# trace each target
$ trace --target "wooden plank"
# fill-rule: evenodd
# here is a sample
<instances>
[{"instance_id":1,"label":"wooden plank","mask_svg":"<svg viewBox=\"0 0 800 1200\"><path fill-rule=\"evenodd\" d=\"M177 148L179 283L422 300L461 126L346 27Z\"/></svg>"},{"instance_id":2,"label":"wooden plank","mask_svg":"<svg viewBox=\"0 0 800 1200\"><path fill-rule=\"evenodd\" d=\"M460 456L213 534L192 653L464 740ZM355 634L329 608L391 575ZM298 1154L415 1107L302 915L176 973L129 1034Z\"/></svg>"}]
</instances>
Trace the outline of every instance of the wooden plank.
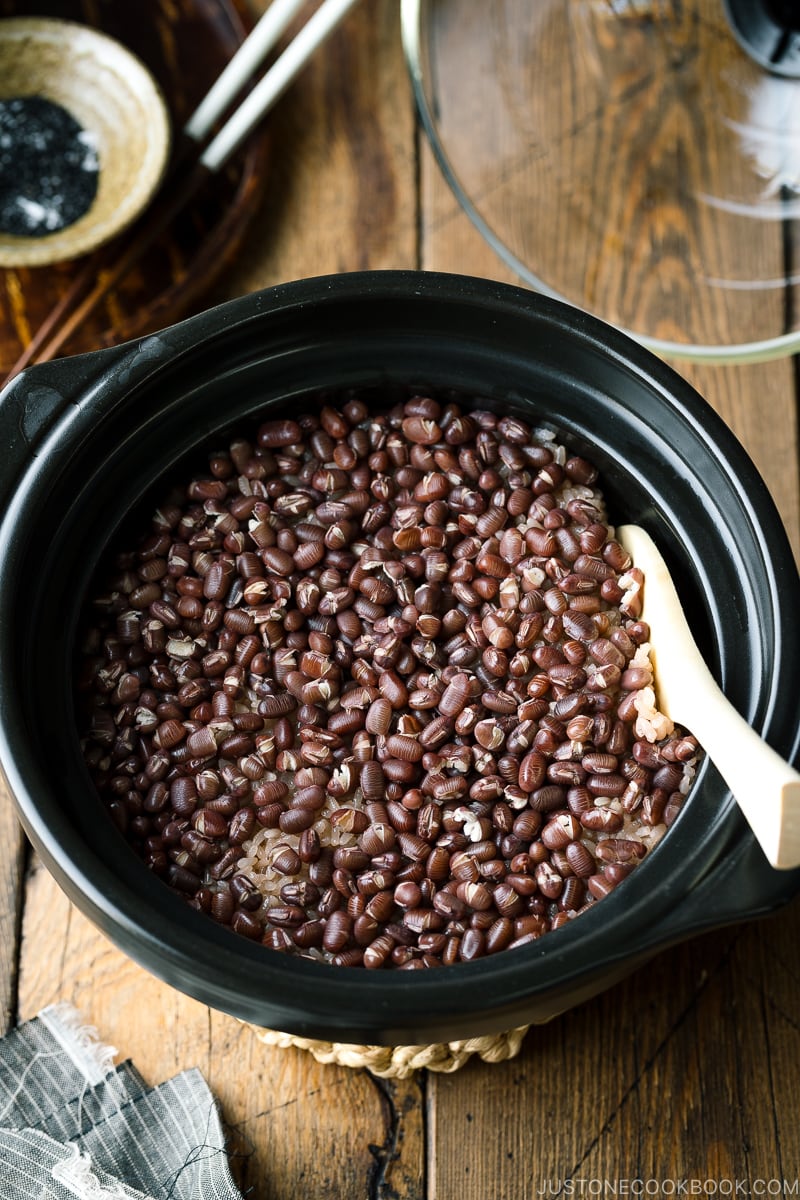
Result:
<instances>
[{"instance_id":1,"label":"wooden plank","mask_svg":"<svg viewBox=\"0 0 800 1200\"><path fill-rule=\"evenodd\" d=\"M493 1066L474 1062L455 1074L384 1086L363 1072L320 1066L306 1053L265 1047L238 1023L164 987L121 955L69 905L48 875L38 866L28 879L18 1014L25 1018L53 1000L70 1000L155 1083L185 1066L199 1065L218 1096L231 1131L236 1179L252 1200L274 1200L295 1195L465 1200L546 1198L567 1179L655 1179L793 1178L800 1156L796 1130L798 1044L797 905L765 923L710 935L666 954L602 997L529 1034L519 1059ZM297 89L275 111L274 181L247 253L215 297L221 300L280 280L366 266L413 266L417 261L417 218L410 102L397 40L395 4L390 0L359 7ZM794 394L789 363L775 366L688 374L740 433L767 477L797 547L798 514ZM420 265L513 280L466 221L423 148Z\"/></svg>"},{"instance_id":2,"label":"wooden plank","mask_svg":"<svg viewBox=\"0 0 800 1200\"><path fill-rule=\"evenodd\" d=\"M794 1123L786 1118L786 1107L797 1094L797 1064L800 1059L800 1032L795 969L789 949L797 938L800 909L796 903L778 917L724 934L700 939L676 955L678 962L688 962L697 979L696 998L679 1027L663 1042L637 1087L639 1112L632 1105L616 1114L604 1137L604 1154L598 1157L596 1170L610 1169L618 1139L629 1146L643 1129L651 1135L641 1138L638 1171L644 1177L745 1181L751 1188L756 1180L794 1179L800 1159L800 1136ZM707 955L723 942L724 950L716 962Z\"/></svg>"},{"instance_id":3,"label":"wooden plank","mask_svg":"<svg viewBox=\"0 0 800 1200\"><path fill-rule=\"evenodd\" d=\"M793 951L800 928L800 905L762 923L711 934L665 954L608 993L545 1026L530 1031L517 1061L495 1066L469 1065L457 1076L430 1079L430 1102L437 1118L430 1132L431 1198L477 1200L490 1194L522 1200L561 1195L634 1195L631 1180L656 1180L671 1195L677 1181L695 1179L722 1194L727 1181L741 1181L795 1179L800 1153L800 1138L793 1117L800 1057L800 1009Z\"/></svg>"},{"instance_id":4,"label":"wooden plank","mask_svg":"<svg viewBox=\"0 0 800 1200\"><path fill-rule=\"evenodd\" d=\"M796 902L768 921L717 932L671 950L607 993L527 1035L519 1059L492 1067L473 1062L456 1075L429 1077L428 1167L430 1200L483 1200L487 1195L532 1200L559 1195L632 1195L632 1180L656 1180L671 1194L691 1178L710 1188L784 1178L795 1187L800 1141L793 1118L800 1056L800 1010L794 947L800 930L800 904ZM682 361L671 364L708 399L744 442L771 490L796 552L800 547L798 512L798 437L793 362L730 367L702 367ZM422 264L431 269L458 270L511 282L519 282L480 238L447 188L429 151L422 149Z\"/></svg>"},{"instance_id":5,"label":"wooden plank","mask_svg":"<svg viewBox=\"0 0 800 1200\"><path fill-rule=\"evenodd\" d=\"M30 1017L50 1001L70 1001L154 1083L185 1067L197 1065L206 1076L231 1131L237 1182L251 1200L279 1200L297 1195L418 1199L424 1189L423 1106L419 1081L384 1084L364 1071L320 1065L306 1052L265 1047L249 1028L164 986L117 951L66 900L45 870L37 865L27 881L18 1017ZM416 264L416 219L413 111L401 51L394 0L375 0L355 9L274 112L273 180L240 261L213 297L217 302L286 279L361 268L408 267ZM266 0L257 0L255 13L266 7Z\"/></svg>"},{"instance_id":6,"label":"wooden plank","mask_svg":"<svg viewBox=\"0 0 800 1200\"><path fill-rule=\"evenodd\" d=\"M259 1041L253 1029L164 985L125 956L70 904L47 871L37 862L28 880L22 939L19 1002L19 1019L30 1018L48 1004L66 1000L75 1006L122 1057L131 1057L148 1082L157 1083L190 1066L200 1067L219 1102L231 1137L231 1162L240 1188L253 1200L293 1197L301 1186L310 1195L417 1198L422 1171L422 1131L418 1081L384 1086L367 1072L319 1064L305 1051L269 1047Z\"/></svg>"},{"instance_id":7,"label":"wooden plank","mask_svg":"<svg viewBox=\"0 0 800 1200\"><path fill-rule=\"evenodd\" d=\"M345 271L415 267L417 250L414 110L400 43L397 8L390 0L377 0L364 12L357 8L327 45L327 49L307 67L296 87L280 101L269 121L273 137L272 178L262 212L250 231L248 249L214 295L218 301L291 279Z\"/></svg>"},{"instance_id":8,"label":"wooden plank","mask_svg":"<svg viewBox=\"0 0 800 1200\"><path fill-rule=\"evenodd\" d=\"M4 781L0 776L0 883L0 1019L3 1033L12 1025L16 1008L17 969L18 963L18 939L23 897L23 885L22 878L26 849L26 842L14 810L12 798Z\"/></svg>"}]
</instances>

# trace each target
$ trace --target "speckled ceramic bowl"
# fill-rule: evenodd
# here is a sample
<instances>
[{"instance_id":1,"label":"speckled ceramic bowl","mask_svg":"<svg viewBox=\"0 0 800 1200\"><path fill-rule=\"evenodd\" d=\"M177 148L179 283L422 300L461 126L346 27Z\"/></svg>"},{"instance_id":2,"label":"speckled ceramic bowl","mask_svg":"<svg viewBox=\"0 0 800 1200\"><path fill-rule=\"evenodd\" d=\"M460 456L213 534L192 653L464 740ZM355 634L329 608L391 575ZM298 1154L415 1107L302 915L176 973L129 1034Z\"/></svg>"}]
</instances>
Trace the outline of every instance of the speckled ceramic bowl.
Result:
<instances>
[{"instance_id":1,"label":"speckled ceramic bowl","mask_svg":"<svg viewBox=\"0 0 800 1200\"><path fill-rule=\"evenodd\" d=\"M65 109L85 133L86 143L99 162L96 194L89 208L73 222L51 232L24 237L0 230L0 267L40 266L82 255L98 247L128 226L146 208L162 178L170 148L170 119L159 88L141 61L114 39L76 22L42 18L9 18L0 21L0 101L26 97L39 97Z\"/></svg>"},{"instance_id":2,"label":"speckled ceramic bowl","mask_svg":"<svg viewBox=\"0 0 800 1200\"><path fill-rule=\"evenodd\" d=\"M677 375L633 341L579 311L519 289L460 276L382 272L300 281L242 298L129 345L25 371L0 397L0 435L8 449L0 546L0 759L30 838L65 891L123 950L169 983L204 1002L261 1026L333 1041L391 1045L449 1041L545 1020L604 988L664 947L700 931L774 910L797 891L800 873L771 870L714 766L704 761L683 810L658 846L617 890L566 926L518 949L435 971L385 972L330 966L273 952L238 937L192 909L149 872L117 833L91 784L77 743L73 659L83 598L99 557L125 516L180 458L256 413L293 414L321 393L397 399L416 389L468 398L555 428L562 439L599 466L612 521L643 524L664 550L707 658L734 704L783 756L797 762L800 746L795 674L800 656L800 582L778 513L751 461L713 410Z\"/></svg>"}]
</instances>

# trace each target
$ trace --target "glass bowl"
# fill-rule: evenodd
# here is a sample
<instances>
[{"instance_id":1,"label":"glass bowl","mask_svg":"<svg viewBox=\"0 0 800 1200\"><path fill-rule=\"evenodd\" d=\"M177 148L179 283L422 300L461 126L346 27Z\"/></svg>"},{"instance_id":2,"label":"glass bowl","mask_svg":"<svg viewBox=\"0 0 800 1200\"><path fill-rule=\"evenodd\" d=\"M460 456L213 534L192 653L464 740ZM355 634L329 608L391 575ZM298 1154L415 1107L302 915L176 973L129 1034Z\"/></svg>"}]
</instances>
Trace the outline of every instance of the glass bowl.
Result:
<instances>
[{"instance_id":1,"label":"glass bowl","mask_svg":"<svg viewBox=\"0 0 800 1200\"><path fill-rule=\"evenodd\" d=\"M600 316L663 356L698 360L759 361L800 350L798 247L800 204L800 81L768 73L747 55L729 26L722 0L690 0L678 6L655 0L501 0L486 4L449 0L402 0L403 39L420 117L442 171L465 212L508 267L528 286Z\"/></svg>"}]
</instances>

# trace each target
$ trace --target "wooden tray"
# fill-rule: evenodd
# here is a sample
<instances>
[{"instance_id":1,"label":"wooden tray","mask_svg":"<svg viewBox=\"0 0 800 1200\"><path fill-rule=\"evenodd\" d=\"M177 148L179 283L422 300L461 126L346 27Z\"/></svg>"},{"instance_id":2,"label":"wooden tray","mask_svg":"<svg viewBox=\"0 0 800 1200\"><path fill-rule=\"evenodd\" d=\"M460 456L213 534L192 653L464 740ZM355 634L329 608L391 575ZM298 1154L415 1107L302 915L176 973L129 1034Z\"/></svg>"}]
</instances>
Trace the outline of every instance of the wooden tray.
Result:
<instances>
[{"instance_id":1,"label":"wooden tray","mask_svg":"<svg viewBox=\"0 0 800 1200\"><path fill-rule=\"evenodd\" d=\"M203 307L202 299L235 256L263 194L267 163L267 136L259 129L224 170L214 177L60 351L66 355L111 345L162 327ZM247 34L252 24L240 0L138 0L134 3L91 0L0 0L0 17L31 15L59 17L81 21L112 35L136 53L150 69L164 91L175 131L180 129ZM45 267L0 270L0 373L10 369L38 327L87 262L82 258Z\"/></svg>"}]
</instances>

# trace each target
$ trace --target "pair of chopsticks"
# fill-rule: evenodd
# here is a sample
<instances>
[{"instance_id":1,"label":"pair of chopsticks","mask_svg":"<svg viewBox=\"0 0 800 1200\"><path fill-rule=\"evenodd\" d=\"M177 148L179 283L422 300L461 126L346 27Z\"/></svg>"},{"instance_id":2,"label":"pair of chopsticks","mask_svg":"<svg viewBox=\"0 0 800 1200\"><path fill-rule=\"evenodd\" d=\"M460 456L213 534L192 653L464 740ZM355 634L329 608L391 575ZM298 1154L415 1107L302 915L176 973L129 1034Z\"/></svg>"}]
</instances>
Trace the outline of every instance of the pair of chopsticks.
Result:
<instances>
[{"instance_id":1,"label":"pair of chopsticks","mask_svg":"<svg viewBox=\"0 0 800 1200\"><path fill-rule=\"evenodd\" d=\"M125 275L209 176L219 171L289 86L306 63L353 6L357 0L324 0L259 82L212 137L212 130L272 49L307 0L274 0L181 130L180 146L159 196L125 250L100 273L109 251L98 251L48 315L3 382L7 383L30 363L49 361L117 282Z\"/></svg>"}]
</instances>

